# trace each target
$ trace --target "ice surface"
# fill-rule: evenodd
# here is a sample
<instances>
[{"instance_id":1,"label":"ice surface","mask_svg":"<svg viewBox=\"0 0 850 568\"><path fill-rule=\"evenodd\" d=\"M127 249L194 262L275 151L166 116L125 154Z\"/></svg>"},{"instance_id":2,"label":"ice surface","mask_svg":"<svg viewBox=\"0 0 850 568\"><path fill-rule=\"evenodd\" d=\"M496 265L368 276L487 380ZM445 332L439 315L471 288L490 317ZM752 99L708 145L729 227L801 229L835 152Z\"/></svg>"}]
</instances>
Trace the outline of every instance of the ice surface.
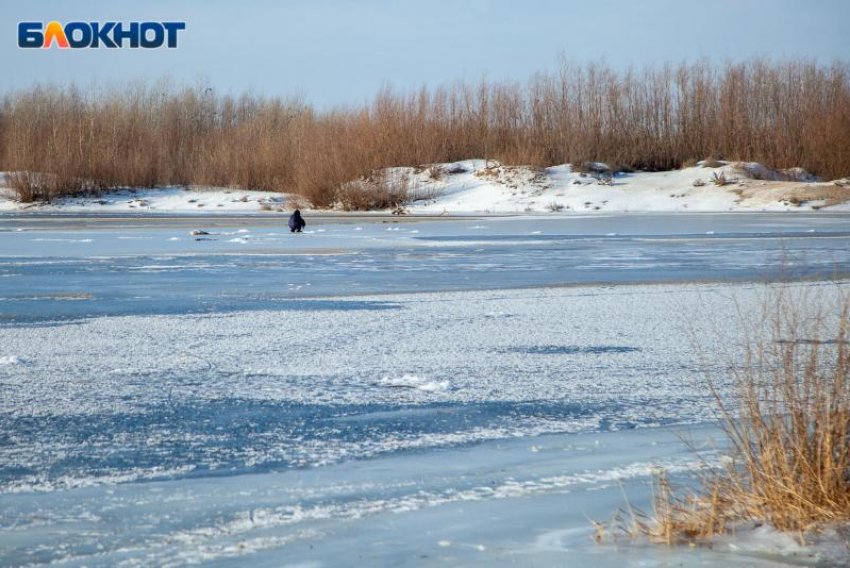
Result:
<instances>
[{"instance_id":1,"label":"ice surface","mask_svg":"<svg viewBox=\"0 0 850 568\"><path fill-rule=\"evenodd\" d=\"M299 309L301 298L346 294L430 291L598 283L763 279L783 272L788 276L828 276L850 270L850 224L846 215L809 214L621 216L490 219L482 230L477 220L409 222L384 219L362 224L321 220L322 233L292 235L273 224L250 218L201 226L209 235L190 237L188 233L199 226L191 221L126 225L95 218L79 220L16 218L8 223L9 231L0 234L0 293L6 316L20 322L47 318L134 314L204 313L242 309ZM43 241L56 238L91 239L91 243L61 243ZM387 223L399 231L385 231Z\"/></svg>"},{"instance_id":2,"label":"ice surface","mask_svg":"<svg viewBox=\"0 0 850 568\"><path fill-rule=\"evenodd\" d=\"M713 407L692 337L717 357L713 372L724 388L722 369L742 346L728 335L738 312L759 307L765 286L754 282L785 259L788 274L825 277L850 268L846 215L618 216L392 222L385 219L313 223L315 234L292 236L281 227L241 218L200 226L184 220L166 223L14 217L0 229L0 563L57 562L64 565L179 565L193 562L336 565L343 556L361 564L566 565L772 565L803 554L769 538L717 543L715 550L673 551L637 545L623 549L594 546L585 514L604 520L620 504L622 483L636 503L646 505L648 476L660 466L686 482L701 464L676 437L684 431L702 442L712 436ZM791 285L835 297L850 284L814 280ZM830 543L802 560L835 558Z\"/></svg>"},{"instance_id":3,"label":"ice surface","mask_svg":"<svg viewBox=\"0 0 850 568\"><path fill-rule=\"evenodd\" d=\"M621 504L625 493L635 506L647 507L650 477L662 468L678 483L689 483L702 464L684 443L711 447L717 432L711 428L691 427L676 430L658 429L537 437L532 445L525 439L495 441L430 453L406 453L379 460L360 460L322 467L244 476L225 475L203 478L94 487L33 495L0 494L0 547L9 563L50 562L65 566L100 565L156 565L177 566L206 562L219 566L238 565L268 566L293 565L337 566L344 557L346 564L406 566L458 565L471 566L517 565L528 566L715 566L842 565L849 559L838 535L827 536L803 550L788 537L758 530L740 539L718 539L711 548L685 549L650 546L643 543L595 545L588 517L604 521ZM716 454L710 448L701 455L710 463Z\"/></svg>"}]
</instances>

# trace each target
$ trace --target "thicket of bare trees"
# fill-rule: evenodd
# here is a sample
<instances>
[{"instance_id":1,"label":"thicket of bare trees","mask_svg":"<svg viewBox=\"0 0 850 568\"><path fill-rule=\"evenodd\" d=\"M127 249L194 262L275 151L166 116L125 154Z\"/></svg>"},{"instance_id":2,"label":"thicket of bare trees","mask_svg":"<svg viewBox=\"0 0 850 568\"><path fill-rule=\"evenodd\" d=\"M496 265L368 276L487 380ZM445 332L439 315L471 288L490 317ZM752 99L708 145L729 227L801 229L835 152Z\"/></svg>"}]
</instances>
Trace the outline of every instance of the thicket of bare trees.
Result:
<instances>
[{"instance_id":1,"label":"thicket of bare trees","mask_svg":"<svg viewBox=\"0 0 850 568\"><path fill-rule=\"evenodd\" d=\"M8 93L0 104L0 169L18 173L10 178L23 199L48 199L56 195L116 187L198 184L297 192L320 207L335 203L340 186L389 166L409 166L474 158L494 158L506 164L550 165L598 160L638 169L672 169L687 160L709 157L754 161L778 168L800 166L827 179L850 175L850 65L845 61L826 66L810 62L753 61L716 66L706 62L618 72L603 64L578 65L562 62L554 72L540 73L524 84L499 82L459 83L406 94L384 89L367 105L319 112L298 99L220 96L207 87L177 88L164 83L131 85L108 92L84 93L78 88L40 86Z\"/></svg>"}]
</instances>

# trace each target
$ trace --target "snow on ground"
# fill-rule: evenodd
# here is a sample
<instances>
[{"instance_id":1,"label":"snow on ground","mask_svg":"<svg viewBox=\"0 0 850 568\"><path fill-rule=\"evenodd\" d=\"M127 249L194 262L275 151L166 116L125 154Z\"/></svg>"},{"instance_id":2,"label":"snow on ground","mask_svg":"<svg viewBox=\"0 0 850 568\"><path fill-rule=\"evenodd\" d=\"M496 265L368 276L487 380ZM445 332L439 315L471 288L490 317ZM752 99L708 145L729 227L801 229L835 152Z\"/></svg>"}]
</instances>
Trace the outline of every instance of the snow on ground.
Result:
<instances>
[{"instance_id":1,"label":"snow on ground","mask_svg":"<svg viewBox=\"0 0 850 568\"><path fill-rule=\"evenodd\" d=\"M830 183L818 183L802 171L776 172L754 163L740 164L725 163L717 168L698 166L663 172L605 173L605 164L596 164L598 172L578 173L569 165L540 169L504 166L478 159L439 166L441 173L434 180L433 169L408 172L414 194L439 194L437 198L412 203L408 208L412 213L488 212L492 213L555 212L579 213L598 212L662 212L795 211L837 206L850 199L850 183L845 187ZM712 180L722 175L728 185L715 185ZM793 177L804 181L777 181L782 176ZM766 180L749 179L752 174ZM396 169L398 176L404 169Z\"/></svg>"},{"instance_id":2,"label":"snow on ground","mask_svg":"<svg viewBox=\"0 0 850 568\"><path fill-rule=\"evenodd\" d=\"M60 198L49 204L38 203L22 204L13 200L11 190L0 186L0 212L87 213L117 214L124 213L142 214L151 213L202 214L280 212L286 205L287 195L275 193L221 188L188 188L172 187L153 189L126 189L105 193L99 197Z\"/></svg>"},{"instance_id":3,"label":"snow on ground","mask_svg":"<svg viewBox=\"0 0 850 568\"><path fill-rule=\"evenodd\" d=\"M405 207L410 213L427 214L491 213L498 214L535 213L656 212L809 211L816 209L850 210L850 181L819 182L799 167L777 172L756 163L724 163L718 167L698 166L663 172L606 173L604 164L595 164L597 171L579 172L569 165L541 168L503 166L493 161L468 160L449 164L437 164L427 168L390 168L384 178L408 187L412 201ZM124 213L279 213L293 208L302 202L291 195L217 188L173 188L124 190L93 198L62 198L50 204L21 204L12 200L10 190L0 188L0 211ZM716 185L713 180L725 177L726 185Z\"/></svg>"}]
</instances>

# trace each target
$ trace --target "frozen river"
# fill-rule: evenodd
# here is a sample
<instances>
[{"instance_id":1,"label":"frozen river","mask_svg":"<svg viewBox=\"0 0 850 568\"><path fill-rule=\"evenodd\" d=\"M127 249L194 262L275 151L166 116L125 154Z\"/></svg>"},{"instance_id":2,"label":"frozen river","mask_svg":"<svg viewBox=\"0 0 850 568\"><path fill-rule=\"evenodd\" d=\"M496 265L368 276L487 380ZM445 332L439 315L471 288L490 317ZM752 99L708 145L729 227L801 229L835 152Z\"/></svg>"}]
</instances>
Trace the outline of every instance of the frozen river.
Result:
<instances>
[{"instance_id":1,"label":"frozen river","mask_svg":"<svg viewBox=\"0 0 850 568\"><path fill-rule=\"evenodd\" d=\"M677 437L683 433L700 443L713 435L711 398L704 386L705 371L717 376L740 347L731 334L740 310L757 309L764 294L763 279L783 275L823 295L835 296L848 286L828 279L850 274L850 216L819 214L700 215L483 218L439 220L333 217L310 219L307 234L291 235L269 217L156 219L7 216L0 223L0 564L128 565L251 562L264 565L351 565L345 555L369 565L644 565L678 565L685 557L692 565L770 565L779 560L756 550L753 557L709 551L667 553L637 545L627 553L593 544L586 515L605 519L621 502L620 484L645 505L649 475L660 465L685 479L699 463ZM714 354L714 367L700 365L699 349Z\"/></svg>"},{"instance_id":2,"label":"frozen river","mask_svg":"<svg viewBox=\"0 0 850 568\"><path fill-rule=\"evenodd\" d=\"M9 216L0 218L0 293L3 317L17 322L108 315L204 313L237 310L298 308L298 298L385 293L495 289L576 284L762 280L783 273L790 277L823 277L847 272L850 265L850 215L827 214L685 215L669 214L547 218L482 218L413 222L392 218L337 221L330 216L310 225L306 234L292 236L283 227L285 220L258 217L167 220ZM191 230L209 233L192 237Z\"/></svg>"}]
</instances>

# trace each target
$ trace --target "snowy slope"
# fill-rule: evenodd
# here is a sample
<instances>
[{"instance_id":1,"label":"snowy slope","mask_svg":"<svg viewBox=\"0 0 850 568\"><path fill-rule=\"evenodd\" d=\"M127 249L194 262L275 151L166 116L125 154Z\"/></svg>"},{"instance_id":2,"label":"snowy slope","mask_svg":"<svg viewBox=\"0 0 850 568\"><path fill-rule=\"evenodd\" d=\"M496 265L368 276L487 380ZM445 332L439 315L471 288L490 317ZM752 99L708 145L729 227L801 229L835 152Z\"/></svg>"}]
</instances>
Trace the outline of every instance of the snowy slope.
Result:
<instances>
[{"instance_id":1,"label":"snowy slope","mask_svg":"<svg viewBox=\"0 0 850 568\"><path fill-rule=\"evenodd\" d=\"M850 210L850 181L819 182L799 168L779 172L754 163L727 163L715 168L699 165L674 171L618 173L611 176L604 172L605 164L595 164L600 171L581 173L569 165L540 168L521 166L504 166L492 161L468 160L417 168L403 167L387 169L388 178L407 187L410 197L405 210L415 214L474 214L644 212L809 211L817 209ZM222 188L197 188L127 189L94 198L63 198L48 204L22 204L13 200L11 189L0 187L0 212L137 213L223 214L230 213L279 213L302 206L303 200L294 195ZM726 178L726 185L717 185L711 180L719 176Z\"/></svg>"},{"instance_id":2,"label":"snowy slope","mask_svg":"<svg viewBox=\"0 0 850 568\"><path fill-rule=\"evenodd\" d=\"M0 212L34 212L99 213L115 214L120 213L160 213L203 214L276 212L286 205L288 195L259 191L240 190L223 188L185 188L173 187L153 189L127 189L106 193L99 197L62 198L48 204L35 203L31 204L22 204L12 199L11 191L7 188L0 187Z\"/></svg>"},{"instance_id":3,"label":"snowy slope","mask_svg":"<svg viewBox=\"0 0 850 568\"><path fill-rule=\"evenodd\" d=\"M728 163L716 168L697 166L674 171L622 173L610 177L604 174L575 172L570 164L542 169L493 165L489 169L483 160L472 160L440 166L446 173L435 181L428 170L422 173L410 172L414 192L432 193L439 192L439 198L414 202L407 208L414 213L489 212L493 213L568 212L651 212L684 211L699 212L812 210L850 199L850 188L843 188L833 183L763 180L750 179L739 165ZM743 164L747 169L751 167L767 177L774 173L756 164ZM715 176L725 176L728 185L718 186L711 182Z\"/></svg>"}]
</instances>

